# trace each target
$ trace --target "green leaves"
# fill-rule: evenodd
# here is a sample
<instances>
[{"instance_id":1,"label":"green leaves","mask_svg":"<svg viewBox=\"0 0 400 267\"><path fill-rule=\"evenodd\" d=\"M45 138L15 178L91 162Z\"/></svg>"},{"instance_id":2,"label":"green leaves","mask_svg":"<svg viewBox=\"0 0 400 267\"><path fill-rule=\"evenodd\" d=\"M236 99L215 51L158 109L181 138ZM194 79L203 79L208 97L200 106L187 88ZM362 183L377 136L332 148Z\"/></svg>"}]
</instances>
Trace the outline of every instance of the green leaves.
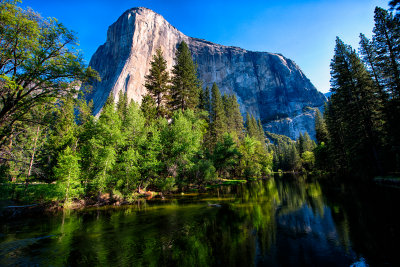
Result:
<instances>
[{"instance_id":1,"label":"green leaves","mask_svg":"<svg viewBox=\"0 0 400 267\"><path fill-rule=\"evenodd\" d=\"M198 106L199 102L199 96L201 88L200 86L201 84L197 77L197 65L195 65L193 61L187 44L183 41L178 47L175 56L175 64L172 71L173 75L172 77L171 96L172 100L170 101L170 105L173 110L181 109L182 111L188 109L194 109Z\"/></svg>"},{"instance_id":2,"label":"green leaves","mask_svg":"<svg viewBox=\"0 0 400 267\"><path fill-rule=\"evenodd\" d=\"M49 99L62 97L75 94L79 82L86 82L93 78L98 78L97 73L90 68L86 68L82 57L76 49L77 40L73 32L69 30L55 19L44 19L38 14L31 10L24 10L16 6L16 1L1 1L0 6L0 124L0 141L4 144L5 139L12 131L12 127L15 122L23 120L27 113L37 105L50 104Z\"/></svg>"}]
</instances>

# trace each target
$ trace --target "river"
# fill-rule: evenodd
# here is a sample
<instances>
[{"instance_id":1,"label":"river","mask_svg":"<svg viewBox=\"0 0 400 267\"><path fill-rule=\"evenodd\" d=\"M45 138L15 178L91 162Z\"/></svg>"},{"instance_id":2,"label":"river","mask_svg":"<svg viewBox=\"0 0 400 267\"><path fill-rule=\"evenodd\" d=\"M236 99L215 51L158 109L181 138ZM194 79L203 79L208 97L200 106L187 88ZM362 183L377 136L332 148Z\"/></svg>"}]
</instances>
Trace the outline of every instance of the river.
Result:
<instances>
[{"instance_id":1,"label":"river","mask_svg":"<svg viewBox=\"0 0 400 267\"><path fill-rule=\"evenodd\" d=\"M0 222L0 266L6 266L205 266L400 266L399 248L400 228L398 217L400 200L400 189L356 184L333 184L326 180L316 180L290 176L278 176L267 180L256 181L236 186L225 186L211 190L206 194L188 194L146 201L133 206L93 208L4 222Z\"/></svg>"}]
</instances>

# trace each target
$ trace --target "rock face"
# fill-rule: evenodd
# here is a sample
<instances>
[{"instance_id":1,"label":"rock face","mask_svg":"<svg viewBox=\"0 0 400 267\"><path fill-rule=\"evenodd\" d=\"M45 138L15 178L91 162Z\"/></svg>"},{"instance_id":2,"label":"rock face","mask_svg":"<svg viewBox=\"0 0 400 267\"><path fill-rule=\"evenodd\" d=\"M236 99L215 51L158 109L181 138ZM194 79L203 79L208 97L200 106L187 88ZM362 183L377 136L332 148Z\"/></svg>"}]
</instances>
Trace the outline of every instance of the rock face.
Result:
<instances>
[{"instance_id":1,"label":"rock face","mask_svg":"<svg viewBox=\"0 0 400 267\"><path fill-rule=\"evenodd\" d=\"M239 102L243 114L250 112L256 117L261 119L266 129L295 138L300 132L307 131L313 136L313 115L304 111L307 107L321 107L326 100L325 96L317 90L293 61L279 54L249 51L236 47L223 46L199 39L186 36L171 25L160 15L146 8L132 8L125 12L108 30L106 43L100 46L90 61L90 66L98 71L102 80L93 85L93 90L89 98L94 100L94 113L98 114L109 95L113 94L117 102L120 91L126 92L129 98L139 103L146 92L144 85L145 81L144 77L148 72L151 60L157 48L161 47L169 68L172 68L174 56L178 44L183 41L187 43L198 66L199 79L203 81L204 87L216 82L222 93L235 93Z\"/></svg>"}]
</instances>

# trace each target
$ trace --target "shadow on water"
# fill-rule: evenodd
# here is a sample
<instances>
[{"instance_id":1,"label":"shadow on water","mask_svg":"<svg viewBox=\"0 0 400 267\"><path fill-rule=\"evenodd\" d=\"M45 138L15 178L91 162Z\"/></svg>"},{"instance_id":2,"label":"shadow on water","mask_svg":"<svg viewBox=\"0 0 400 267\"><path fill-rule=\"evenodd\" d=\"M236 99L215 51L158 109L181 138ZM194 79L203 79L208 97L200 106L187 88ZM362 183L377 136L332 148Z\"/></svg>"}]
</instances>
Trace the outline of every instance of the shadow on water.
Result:
<instances>
[{"instance_id":1,"label":"shadow on water","mask_svg":"<svg viewBox=\"0 0 400 267\"><path fill-rule=\"evenodd\" d=\"M355 185L333 185L324 180L320 182L302 177L283 176L267 180L250 182L246 184L217 188L207 194L179 196L165 201L149 201L141 205L116 208L90 209L61 214L55 216L7 222L0 225L0 265L81 266L107 265L118 266L330 266L400 265L396 254L399 231L397 218L398 190Z\"/></svg>"}]
</instances>

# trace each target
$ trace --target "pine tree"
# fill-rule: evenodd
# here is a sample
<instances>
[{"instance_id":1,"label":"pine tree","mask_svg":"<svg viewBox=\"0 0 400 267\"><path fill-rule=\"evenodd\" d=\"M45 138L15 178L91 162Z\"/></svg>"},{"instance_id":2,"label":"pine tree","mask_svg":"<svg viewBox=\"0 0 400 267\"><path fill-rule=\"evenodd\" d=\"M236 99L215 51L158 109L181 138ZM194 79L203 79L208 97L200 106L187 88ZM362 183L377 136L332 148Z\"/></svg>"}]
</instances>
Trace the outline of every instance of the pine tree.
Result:
<instances>
[{"instance_id":1,"label":"pine tree","mask_svg":"<svg viewBox=\"0 0 400 267\"><path fill-rule=\"evenodd\" d=\"M400 97L400 46L398 45L400 41L400 34L399 23L397 19L392 17L394 16L384 9L377 7L375 10L375 26L373 30L374 34L373 39L373 45L375 49L377 70L378 74L382 79L381 83L384 88L391 96L396 98Z\"/></svg>"},{"instance_id":2,"label":"pine tree","mask_svg":"<svg viewBox=\"0 0 400 267\"><path fill-rule=\"evenodd\" d=\"M208 124L209 123L211 122L211 107L210 90L208 86L203 90L201 90L199 102L199 109L202 110L206 111L206 113L204 114L204 118Z\"/></svg>"},{"instance_id":3,"label":"pine tree","mask_svg":"<svg viewBox=\"0 0 400 267\"><path fill-rule=\"evenodd\" d=\"M370 74L373 78L377 87L382 90L381 95L382 93L382 100L383 100L387 97L384 97L384 93L381 85L382 81L382 77L381 79L380 74L378 71L377 64L377 57L374 45L365 35L361 33L360 36L360 45L359 52L363 61L367 68Z\"/></svg>"},{"instance_id":4,"label":"pine tree","mask_svg":"<svg viewBox=\"0 0 400 267\"><path fill-rule=\"evenodd\" d=\"M317 142L320 144L323 142L326 143L328 142L329 134L327 128L326 123L319 109L316 110L315 123L315 129Z\"/></svg>"},{"instance_id":5,"label":"pine tree","mask_svg":"<svg viewBox=\"0 0 400 267\"><path fill-rule=\"evenodd\" d=\"M236 95L232 94L230 95L224 95L222 98L224 106L225 114L226 118L227 130L237 139L243 138L244 135L243 118L240 111L240 107L237 101Z\"/></svg>"},{"instance_id":6,"label":"pine tree","mask_svg":"<svg viewBox=\"0 0 400 267\"><path fill-rule=\"evenodd\" d=\"M400 34L400 27L399 16L393 17L393 15L384 9L376 7L375 12L375 26L373 30L374 34L373 39L373 43L376 53L376 59L377 71L382 78L382 86L388 96L383 101L386 122L385 129L388 133L388 144L387 150L390 151L385 162L393 161L394 158L399 158L400 156L398 147L400 146L400 125L398 122L400 115ZM392 162L391 165L395 164L399 165L399 163Z\"/></svg>"},{"instance_id":7,"label":"pine tree","mask_svg":"<svg viewBox=\"0 0 400 267\"><path fill-rule=\"evenodd\" d=\"M258 141L260 138L260 131L256 120L252 114L251 116L248 112L246 115L246 132L249 136L257 139Z\"/></svg>"},{"instance_id":8,"label":"pine tree","mask_svg":"<svg viewBox=\"0 0 400 267\"><path fill-rule=\"evenodd\" d=\"M266 139L265 133L260 119L258 119L257 122L258 134L258 138L260 142L264 145L265 145Z\"/></svg>"},{"instance_id":9,"label":"pine tree","mask_svg":"<svg viewBox=\"0 0 400 267\"><path fill-rule=\"evenodd\" d=\"M156 104L154 100L151 96L147 95L142 99L141 108L141 109L146 119L148 124L150 124L157 119L157 109Z\"/></svg>"},{"instance_id":10,"label":"pine tree","mask_svg":"<svg viewBox=\"0 0 400 267\"><path fill-rule=\"evenodd\" d=\"M212 140L212 144L216 144L217 142L222 140L223 135L227 132L226 117L221 95L218 86L214 83L211 90L211 108L212 106L211 113L210 136Z\"/></svg>"},{"instance_id":11,"label":"pine tree","mask_svg":"<svg viewBox=\"0 0 400 267\"><path fill-rule=\"evenodd\" d=\"M148 95L152 97L156 103L157 117L166 116L167 112L166 105L170 99L168 92L170 85L170 79L169 74L167 70L167 63L163 55L161 48L158 48L150 64L151 64L150 73L145 76L146 81L145 86L148 91Z\"/></svg>"},{"instance_id":12,"label":"pine tree","mask_svg":"<svg viewBox=\"0 0 400 267\"><path fill-rule=\"evenodd\" d=\"M199 98L201 87L200 88L201 83L197 77L197 65L193 61L187 44L183 41L179 46L176 52L175 57L175 64L172 71L173 75L172 77L171 96L171 101L169 102L172 109L175 110L181 109L182 111L189 108L194 109L198 106L199 102Z\"/></svg>"},{"instance_id":13,"label":"pine tree","mask_svg":"<svg viewBox=\"0 0 400 267\"><path fill-rule=\"evenodd\" d=\"M373 172L382 172L379 157L379 150L380 142L379 137L382 130L381 121L382 109L377 87L356 53L350 46L346 45L337 37L334 57L331 64L331 91L334 92L328 107L328 116L332 116L327 120L329 132L331 133L333 148L339 153L334 153L338 157L343 157L349 161L345 165L340 167L351 170L353 168L358 171L365 171L362 166L366 165L374 167ZM341 142L344 147L340 147Z\"/></svg>"},{"instance_id":14,"label":"pine tree","mask_svg":"<svg viewBox=\"0 0 400 267\"><path fill-rule=\"evenodd\" d=\"M204 110L210 113L211 111L211 107L210 90L208 86L203 90L201 92L199 102L199 108Z\"/></svg>"}]
</instances>

